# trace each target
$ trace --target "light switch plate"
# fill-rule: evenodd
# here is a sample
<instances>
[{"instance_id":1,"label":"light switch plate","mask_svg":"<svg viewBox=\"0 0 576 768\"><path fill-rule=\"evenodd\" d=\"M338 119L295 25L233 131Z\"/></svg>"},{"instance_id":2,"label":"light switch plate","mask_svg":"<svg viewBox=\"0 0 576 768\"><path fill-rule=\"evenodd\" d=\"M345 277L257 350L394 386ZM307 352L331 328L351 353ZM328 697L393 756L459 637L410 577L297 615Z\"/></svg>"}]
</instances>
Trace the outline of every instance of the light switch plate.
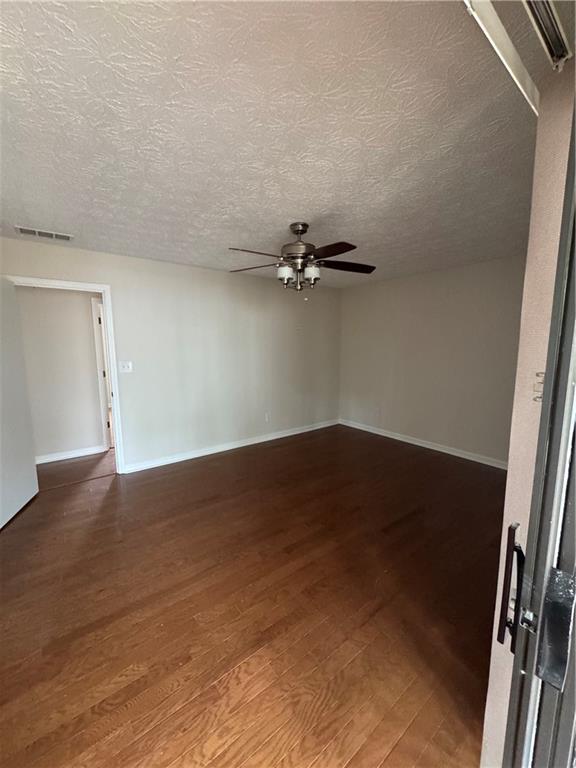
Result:
<instances>
[{"instance_id":1,"label":"light switch plate","mask_svg":"<svg viewBox=\"0 0 576 768\"><path fill-rule=\"evenodd\" d=\"M132 361L119 361L119 371L122 373L132 373L133 371L133 366Z\"/></svg>"}]
</instances>

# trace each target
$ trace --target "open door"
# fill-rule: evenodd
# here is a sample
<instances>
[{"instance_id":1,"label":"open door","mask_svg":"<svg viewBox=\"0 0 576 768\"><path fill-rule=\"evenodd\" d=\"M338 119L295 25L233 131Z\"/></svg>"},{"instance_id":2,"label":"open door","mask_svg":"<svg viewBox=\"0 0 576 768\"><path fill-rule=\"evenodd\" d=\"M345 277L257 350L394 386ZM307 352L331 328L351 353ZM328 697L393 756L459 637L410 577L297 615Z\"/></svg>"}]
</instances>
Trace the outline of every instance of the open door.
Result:
<instances>
[{"instance_id":1,"label":"open door","mask_svg":"<svg viewBox=\"0 0 576 768\"><path fill-rule=\"evenodd\" d=\"M105 328L105 317L102 299L91 298L91 303L96 356L100 403L102 416L102 423L104 444L109 448L114 448L113 421L112 409L113 405L113 394L111 386L111 380Z\"/></svg>"},{"instance_id":2,"label":"open door","mask_svg":"<svg viewBox=\"0 0 576 768\"><path fill-rule=\"evenodd\" d=\"M542 412L525 559L516 544L519 589L512 615L508 615L510 594L503 592L499 638L502 642L510 633L511 649L515 652L503 764L512 768L572 766L576 764L575 686L576 682L574 623L576 560L575 554L576 536L574 503L576 472L574 465L574 441L576 402L575 290L576 278L574 263L574 139L573 135L556 282L552 320L542 401ZM513 530L511 530L507 575L511 575L514 556ZM512 579L508 578L505 586L510 586Z\"/></svg>"},{"instance_id":3,"label":"open door","mask_svg":"<svg viewBox=\"0 0 576 768\"><path fill-rule=\"evenodd\" d=\"M3 278L0 282L1 331L0 350L1 392L0 425L1 430L0 483L0 527L6 524L38 491L33 434L28 398L19 311L14 284Z\"/></svg>"}]
</instances>

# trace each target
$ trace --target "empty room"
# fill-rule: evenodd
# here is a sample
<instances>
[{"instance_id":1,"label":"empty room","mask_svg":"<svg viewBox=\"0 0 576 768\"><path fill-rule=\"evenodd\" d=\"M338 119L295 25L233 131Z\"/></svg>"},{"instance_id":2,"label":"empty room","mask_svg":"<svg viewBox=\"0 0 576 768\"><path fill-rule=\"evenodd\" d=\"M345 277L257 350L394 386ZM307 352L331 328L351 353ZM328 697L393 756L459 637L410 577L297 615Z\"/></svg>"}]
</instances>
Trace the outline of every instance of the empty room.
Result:
<instances>
[{"instance_id":1,"label":"empty room","mask_svg":"<svg viewBox=\"0 0 576 768\"><path fill-rule=\"evenodd\" d=\"M565 768L575 760L574 573L574 206L574 3L467 0L364 2L16 2L1 2L1 527L0 750L3 768Z\"/></svg>"}]
</instances>

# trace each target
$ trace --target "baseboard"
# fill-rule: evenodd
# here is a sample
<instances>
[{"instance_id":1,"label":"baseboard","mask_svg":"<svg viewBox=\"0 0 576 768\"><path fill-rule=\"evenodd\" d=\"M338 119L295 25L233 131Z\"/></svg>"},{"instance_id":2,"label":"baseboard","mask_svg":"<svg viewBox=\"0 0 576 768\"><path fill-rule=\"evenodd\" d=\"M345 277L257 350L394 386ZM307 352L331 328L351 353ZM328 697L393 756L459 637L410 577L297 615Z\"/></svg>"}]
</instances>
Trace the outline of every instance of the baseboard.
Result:
<instances>
[{"instance_id":1,"label":"baseboard","mask_svg":"<svg viewBox=\"0 0 576 768\"><path fill-rule=\"evenodd\" d=\"M465 451L448 446L389 431L376 427L344 419L336 419L305 426L293 428L212 446L141 462L125 464L124 473L136 472L172 464L270 441L330 427L339 424L428 449L445 453L461 458L503 469L507 469L507 462L490 457ZM100 453L109 449L105 446L96 447L68 452L36 457L37 464Z\"/></svg>"},{"instance_id":2,"label":"baseboard","mask_svg":"<svg viewBox=\"0 0 576 768\"><path fill-rule=\"evenodd\" d=\"M339 420L335 419L310 425L280 431L208 447L137 463L129 463L124 466L124 473L131 473L163 466L232 450L239 448L318 430L339 424Z\"/></svg>"},{"instance_id":3,"label":"baseboard","mask_svg":"<svg viewBox=\"0 0 576 768\"><path fill-rule=\"evenodd\" d=\"M372 433L377 435L412 444L417 446L451 455L502 469L507 469L507 462L490 457L465 451L459 449L401 434L364 424L343 419L338 421L342 425Z\"/></svg>"},{"instance_id":4,"label":"baseboard","mask_svg":"<svg viewBox=\"0 0 576 768\"><path fill-rule=\"evenodd\" d=\"M69 451L59 452L35 457L35 461L36 465L52 462L82 457L105 452L109 450L109 447L104 445L103 445Z\"/></svg>"}]
</instances>

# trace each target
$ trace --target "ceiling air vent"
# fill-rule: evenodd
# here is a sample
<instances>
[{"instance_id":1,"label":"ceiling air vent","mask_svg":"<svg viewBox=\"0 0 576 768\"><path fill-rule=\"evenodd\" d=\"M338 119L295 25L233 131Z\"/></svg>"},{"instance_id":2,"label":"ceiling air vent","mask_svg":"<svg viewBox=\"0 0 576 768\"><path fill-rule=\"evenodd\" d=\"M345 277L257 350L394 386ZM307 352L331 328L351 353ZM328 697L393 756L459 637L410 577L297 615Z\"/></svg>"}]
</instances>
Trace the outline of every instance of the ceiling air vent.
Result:
<instances>
[{"instance_id":1,"label":"ceiling air vent","mask_svg":"<svg viewBox=\"0 0 576 768\"><path fill-rule=\"evenodd\" d=\"M62 241L70 241L73 239L73 235L64 233L52 232L53 231L42 230L16 225L15 230L21 235L29 236Z\"/></svg>"}]
</instances>

